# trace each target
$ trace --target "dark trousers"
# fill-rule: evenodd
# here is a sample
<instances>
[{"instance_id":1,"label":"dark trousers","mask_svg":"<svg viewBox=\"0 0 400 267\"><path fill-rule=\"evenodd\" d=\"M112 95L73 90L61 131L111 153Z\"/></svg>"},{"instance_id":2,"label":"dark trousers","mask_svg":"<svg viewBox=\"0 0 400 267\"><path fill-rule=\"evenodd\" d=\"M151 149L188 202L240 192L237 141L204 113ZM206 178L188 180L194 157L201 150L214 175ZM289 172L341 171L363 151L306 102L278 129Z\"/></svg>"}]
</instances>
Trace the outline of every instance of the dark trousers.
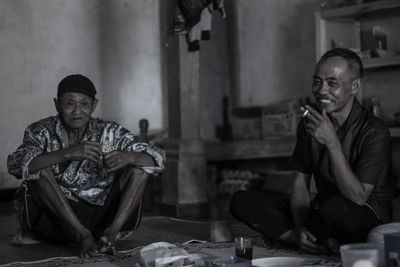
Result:
<instances>
[{"instance_id":1,"label":"dark trousers","mask_svg":"<svg viewBox=\"0 0 400 267\"><path fill-rule=\"evenodd\" d=\"M75 241L65 225L48 207L46 207L40 196L40 192L35 191L35 186L31 185L36 181L23 182L25 183L16 191L15 200L20 208L20 223L23 228L31 230L40 237L49 241L75 242ZM121 195L121 191L116 181L113 186L103 206L93 205L83 201L75 201L67 199L75 215L84 226L91 231L95 238L99 238L106 227L110 225L118 209ZM120 231L128 231L136 229L139 225L141 218L141 201L138 206L132 213Z\"/></svg>"},{"instance_id":2,"label":"dark trousers","mask_svg":"<svg viewBox=\"0 0 400 267\"><path fill-rule=\"evenodd\" d=\"M306 227L312 233L320 240L330 237L336 238L338 242L343 243L365 242L370 230L381 223L373 211L367 205L360 206L340 196L334 196L316 205L312 205L307 218ZM266 237L271 239L276 240L284 233L289 230L294 228L293 219L291 213L289 198L288 197L260 191L250 190L252 191L240 191L234 194L230 206L231 214L236 218L262 234Z\"/></svg>"}]
</instances>

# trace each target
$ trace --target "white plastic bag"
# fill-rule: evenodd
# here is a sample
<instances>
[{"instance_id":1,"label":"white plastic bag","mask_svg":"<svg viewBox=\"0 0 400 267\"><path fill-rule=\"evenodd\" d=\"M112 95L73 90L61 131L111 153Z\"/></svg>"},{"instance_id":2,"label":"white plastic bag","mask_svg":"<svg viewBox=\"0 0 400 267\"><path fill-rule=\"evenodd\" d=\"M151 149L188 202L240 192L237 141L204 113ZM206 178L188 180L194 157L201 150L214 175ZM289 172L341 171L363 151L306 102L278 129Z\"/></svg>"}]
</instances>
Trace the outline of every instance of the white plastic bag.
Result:
<instances>
[{"instance_id":1,"label":"white plastic bag","mask_svg":"<svg viewBox=\"0 0 400 267\"><path fill-rule=\"evenodd\" d=\"M191 266L195 262L202 259L205 255L195 254L190 254L184 249L180 248L173 244L165 242L157 242L149 245L141 249L140 253L141 259L141 263L146 267L159 267L170 266L174 267Z\"/></svg>"}]
</instances>

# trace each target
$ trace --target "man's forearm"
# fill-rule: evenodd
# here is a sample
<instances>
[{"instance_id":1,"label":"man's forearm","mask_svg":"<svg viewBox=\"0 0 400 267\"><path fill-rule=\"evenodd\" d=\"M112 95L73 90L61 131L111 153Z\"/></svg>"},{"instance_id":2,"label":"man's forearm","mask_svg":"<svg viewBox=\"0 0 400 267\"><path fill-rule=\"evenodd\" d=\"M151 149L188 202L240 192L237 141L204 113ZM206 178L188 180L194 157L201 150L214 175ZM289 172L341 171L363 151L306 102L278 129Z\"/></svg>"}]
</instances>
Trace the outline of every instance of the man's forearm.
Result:
<instances>
[{"instance_id":1,"label":"man's forearm","mask_svg":"<svg viewBox=\"0 0 400 267\"><path fill-rule=\"evenodd\" d=\"M156 166L153 157L145 153L141 152L130 152L131 154L131 164L132 166L143 167L152 167Z\"/></svg>"},{"instance_id":2,"label":"man's forearm","mask_svg":"<svg viewBox=\"0 0 400 267\"><path fill-rule=\"evenodd\" d=\"M341 145L339 145L328 149L329 153L330 160L338 188L343 195L347 198L360 205L364 203L367 199L369 195L370 191L365 188L364 186L352 170L347 160L344 155Z\"/></svg>"},{"instance_id":3,"label":"man's forearm","mask_svg":"<svg viewBox=\"0 0 400 267\"><path fill-rule=\"evenodd\" d=\"M298 231L302 228L303 228L306 220L306 217L309 211L310 207L310 202L308 197L304 197L304 196L300 197L299 195L291 195L291 199L290 199L292 215L293 217L295 230Z\"/></svg>"},{"instance_id":4,"label":"man's forearm","mask_svg":"<svg viewBox=\"0 0 400 267\"><path fill-rule=\"evenodd\" d=\"M35 157L30 163L28 169L29 167L29 172L32 173L36 172L51 166L55 164L60 163L66 161L65 155L61 149L57 151L47 153L43 153Z\"/></svg>"},{"instance_id":5,"label":"man's forearm","mask_svg":"<svg viewBox=\"0 0 400 267\"><path fill-rule=\"evenodd\" d=\"M304 226L306 219L310 206L310 197L308 187L308 182L307 182L309 178L304 174L296 173L293 183L290 196L290 203L296 232L298 231Z\"/></svg>"}]
</instances>

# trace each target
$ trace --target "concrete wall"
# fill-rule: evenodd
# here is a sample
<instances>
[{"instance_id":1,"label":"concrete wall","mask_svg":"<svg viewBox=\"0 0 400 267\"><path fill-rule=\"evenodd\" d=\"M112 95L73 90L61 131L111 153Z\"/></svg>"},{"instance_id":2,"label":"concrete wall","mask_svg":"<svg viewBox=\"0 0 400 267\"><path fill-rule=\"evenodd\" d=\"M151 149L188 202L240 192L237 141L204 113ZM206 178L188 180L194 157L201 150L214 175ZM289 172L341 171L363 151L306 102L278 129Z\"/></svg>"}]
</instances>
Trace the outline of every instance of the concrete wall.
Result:
<instances>
[{"instance_id":1,"label":"concrete wall","mask_svg":"<svg viewBox=\"0 0 400 267\"><path fill-rule=\"evenodd\" d=\"M14 187L20 182L7 174L6 161L8 154L16 149L21 142L25 127L38 119L56 114L53 101L58 83L64 76L73 73L81 73L88 76L94 83L98 90L100 100L99 105L94 115L117 121L137 133L139 118L147 118L150 122L150 129L159 129L164 126L160 64L159 0L125 0L102 1L98 0L1 0L0 5L0 57L2 64L0 68L0 112L3 116L0 122L0 146L3 148L0 153L0 188Z\"/></svg>"},{"instance_id":2,"label":"concrete wall","mask_svg":"<svg viewBox=\"0 0 400 267\"><path fill-rule=\"evenodd\" d=\"M0 188L12 187L18 184L17 180L7 174L6 161L8 154L17 148L22 140L24 130L27 125L43 117L56 114L53 102L59 80L70 73L82 73L91 78L101 92L100 78L99 21L98 5L97 0L3 0L0 3L0 34L1 38L0 47L0 79L1 83L0 94L0 113L3 117L0 121L0 148Z\"/></svg>"},{"instance_id":3,"label":"concrete wall","mask_svg":"<svg viewBox=\"0 0 400 267\"><path fill-rule=\"evenodd\" d=\"M102 113L105 118L120 122L129 129L137 132L139 120L144 117L149 120L150 130L159 129L165 127L163 120L163 111L165 104L162 100L160 31L159 0L113 0L111 1L102 1L101 23L102 35L102 84L104 89L101 96L102 106Z\"/></svg>"},{"instance_id":4,"label":"concrete wall","mask_svg":"<svg viewBox=\"0 0 400 267\"><path fill-rule=\"evenodd\" d=\"M264 105L295 96L311 95L311 82L315 61L315 46L314 13L320 1L316 0L267 0L251 0L247 1L239 0L233 0L236 19L236 34L235 53L236 61L234 75L236 82L234 94L236 106L245 106Z\"/></svg>"}]
</instances>

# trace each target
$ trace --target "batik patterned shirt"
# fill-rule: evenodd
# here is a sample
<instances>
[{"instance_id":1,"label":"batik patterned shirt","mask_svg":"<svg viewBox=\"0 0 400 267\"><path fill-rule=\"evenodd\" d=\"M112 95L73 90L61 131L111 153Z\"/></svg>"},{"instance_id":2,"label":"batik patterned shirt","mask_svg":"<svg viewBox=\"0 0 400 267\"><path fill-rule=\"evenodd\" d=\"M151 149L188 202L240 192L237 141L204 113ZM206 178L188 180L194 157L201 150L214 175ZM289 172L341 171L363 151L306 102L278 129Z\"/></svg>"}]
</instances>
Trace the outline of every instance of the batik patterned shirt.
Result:
<instances>
[{"instance_id":1,"label":"batik patterned shirt","mask_svg":"<svg viewBox=\"0 0 400 267\"><path fill-rule=\"evenodd\" d=\"M18 147L16 151L9 155L7 164L9 173L19 179L30 180L35 180L39 179L40 170L30 174L28 167L32 159L41 154L57 151L68 147L68 140L66 131L59 117L60 116L53 116L41 120L30 125L25 131L22 145ZM90 160L71 160L65 169L61 168L60 164L55 164L51 166L52 171L56 180L66 197L70 199L77 200L81 199L95 205L103 205L111 188L114 178L114 173L107 173L101 161L97 162ZM146 153L152 157L156 166L152 167L143 166L139 168L151 175L156 176L164 169L165 159L165 152L161 149L139 141L138 137L123 127L116 123L95 118L91 118L84 134L82 142L89 141L100 143L103 153L106 153L117 150Z\"/></svg>"}]
</instances>

